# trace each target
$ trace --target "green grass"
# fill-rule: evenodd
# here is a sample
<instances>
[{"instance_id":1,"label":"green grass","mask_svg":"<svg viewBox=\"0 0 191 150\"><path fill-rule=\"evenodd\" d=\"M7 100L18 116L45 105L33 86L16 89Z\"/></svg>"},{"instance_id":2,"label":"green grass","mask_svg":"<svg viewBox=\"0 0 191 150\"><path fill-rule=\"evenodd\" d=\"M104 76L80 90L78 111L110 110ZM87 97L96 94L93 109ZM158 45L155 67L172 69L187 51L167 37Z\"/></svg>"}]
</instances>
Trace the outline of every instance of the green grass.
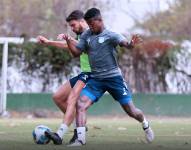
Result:
<instances>
[{"instance_id":1,"label":"green grass","mask_svg":"<svg viewBox=\"0 0 191 150\"><path fill-rule=\"evenodd\" d=\"M178 149L176 150L185 149L191 149L191 119L184 119L180 118L174 119L165 118L161 119L151 119L151 124L156 136L155 141L151 144L146 144L144 137L144 134L141 128L139 123L129 118L122 118L112 117L108 118L88 118L88 127L89 129L87 139L87 143L85 146L78 148L69 148L64 145L68 142L72 135L72 128L64 138L64 144L60 146L56 146L51 143L47 145L37 145L33 142L31 133L35 126L39 124L43 124L49 126L51 129L56 130L61 121L60 119L0 119L0 150L51 150L76 149L94 150L98 149L111 150L133 150L137 149L146 150L155 150Z\"/></svg>"}]
</instances>

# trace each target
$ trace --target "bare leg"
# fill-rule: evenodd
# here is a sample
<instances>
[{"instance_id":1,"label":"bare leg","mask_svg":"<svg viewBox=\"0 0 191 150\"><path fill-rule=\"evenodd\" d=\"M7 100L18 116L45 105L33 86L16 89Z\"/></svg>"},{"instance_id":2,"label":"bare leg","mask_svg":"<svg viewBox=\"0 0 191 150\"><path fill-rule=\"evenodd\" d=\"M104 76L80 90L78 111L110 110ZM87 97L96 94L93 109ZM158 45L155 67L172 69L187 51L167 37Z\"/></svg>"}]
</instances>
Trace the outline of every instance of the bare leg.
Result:
<instances>
[{"instance_id":1,"label":"bare leg","mask_svg":"<svg viewBox=\"0 0 191 150\"><path fill-rule=\"evenodd\" d=\"M64 85L60 86L58 90L53 94L53 99L56 104L60 109L63 113L65 113L67 109L67 100L70 93L72 89L69 81L67 81ZM58 145L62 144L62 138L64 133L68 130L68 126L62 123L56 133L52 132L47 132L45 133L47 137L48 137L52 140L54 144Z\"/></svg>"},{"instance_id":2,"label":"bare leg","mask_svg":"<svg viewBox=\"0 0 191 150\"><path fill-rule=\"evenodd\" d=\"M131 100L128 104L122 105L121 105L125 112L131 117L135 119L140 122L143 122L144 118L143 112L139 109L135 107L135 106Z\"/></svg>"},{"instance_id":3,"label":"bare leg","mask_svg":"<svg viewBox=\"0 0 191 150\"><path fill-rule=\"evenodd\" d=\"M76 116L77 120L77 126L80 127L85 127L87 118L87 109L94 103L86 96L82 96L77 103L77 118Z\"/></svg>"},{"instance_id":4,"label":"bare leg","mask_svg":"<svg viewBox=\"0 0 191 150\"><path fill-rule=\"evenodd\" d=\"M85 85L85 83L83 81L79 80L72 89L68 97L66 103L67 101L66 106L66 111L64 116L64 120L63 123L62 123L57 131L57 135L58 134L60 138L64 138L63 137L68 130L69 125L70 126L74 119L76 115L76 106L77 100L79 97L81 91Z\"/></svg>"},{"instance_id":5,"label":"bare leg","mask_svg":"<svg viewBox=\"0 0 191 150\"><path fill-rule=\"evenodd\" d=\"M85 85L85 83L83 81L79 80L77 82L71 91L68 97L67 102L67 108L64 118L64 122L68 127L71 124L75 117L76 111L76 104L79 97L80 93Z\"/></svg>"},{"instance_id":6,"label":"bare leg","mask_svg":"<svg viewBox=\"0 0 191 150\"><path fill-rule=\"evenodd\" d=\"M85 144L86 142L86 128L85 128L87 117L87 109L94 103L86 96L82 96L77 103L77 126L78 142L74 143L73 147L74 146L80 146Z\"/></svg>"},{"instance_id":7,"label":"bare leg","mask_svg":"<svg viewBox=\"0 0 191 150\"><path fill-rule=\"evenodd\" d=\"M49 135L55 144L62 144L62 141L63 137L68 130L69 125L71 124L75 117L76 111L76 103L82 89L85 85L85 83L84 82L79 80L75 85L73 88L71 88L70 83L71 82L68 82L61 86L58 90L53 96L53 98L58 107L62 110L63 113L65 113L64 117L63 122L58 129L56 133L50 133ZM76 126L75 124L74 136L72 136L76 139L77 137L77 133ZM72 139L73 141L73 138Z\"/></svg>"},{"instance_id":8,"label":"bare leg","mask_svg":"<svg viewBox=\"0 0 191 150\"><path fill-rule=\"evenodd\" d=\"M154 134L150 126L149 125L148 121L146 120L145 116L144 116L142 111L135 107L132 101L129 102L129 103L125 105L121 105L122 107L129 116L135 119L141 123L145 133L145 135L147 142L152 142L154 139Z\"/></svg>"},{"instance_id":9,"label":"bare leg","mask_svg":"<svg viewBox=\"0 0 191 150\"><path fill-rule=\"evenodd\" d=\"M57 91L53 94L53 99L56 104L60 109L63 113L65 113L67 108L67 102L66 102L69 95L72 89L69 81L68 81L63 85L61 85Z\"/></svg>"}]
</instances>

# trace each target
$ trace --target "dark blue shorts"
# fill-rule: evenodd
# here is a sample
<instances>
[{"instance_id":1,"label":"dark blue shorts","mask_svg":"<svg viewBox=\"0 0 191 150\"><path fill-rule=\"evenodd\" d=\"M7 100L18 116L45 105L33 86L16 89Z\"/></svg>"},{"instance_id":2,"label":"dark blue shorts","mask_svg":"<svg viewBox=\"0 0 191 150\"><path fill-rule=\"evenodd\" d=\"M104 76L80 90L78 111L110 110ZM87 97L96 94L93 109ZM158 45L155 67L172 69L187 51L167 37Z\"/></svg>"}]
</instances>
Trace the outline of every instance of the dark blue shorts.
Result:
<instances>
[{"instance_id":1,"label":"dark blue shorts","mask_svg":"<svg viewBox=\"0 0 191 150\"><path fill-rule=\"evenodd\" d=\"M77 81L80 80L84 82L86 84L90 76L90 72L83 72L81 73L77 76L74 77L69 80L71 87L73 88Z\"/></svg>"},{"instance_id":2,"label":"dark blue shorts","mask_svg":"<svg viewBox=\"0 0 191 150\"><path fill-rule=\"evenodd\" d=\"M132 99L132 94L126 83L122 77L123 76L115 76L117 77L106 78L104 79L90 78L86 85L83 89L80 95L82 96L86 95L85 96L89 97L90 100L94 102L97 102L99 99L106 91L111 94L113 98L119 102L119 103L123 105L124 104L128 104Z\"/></svg>"}]
</instances>

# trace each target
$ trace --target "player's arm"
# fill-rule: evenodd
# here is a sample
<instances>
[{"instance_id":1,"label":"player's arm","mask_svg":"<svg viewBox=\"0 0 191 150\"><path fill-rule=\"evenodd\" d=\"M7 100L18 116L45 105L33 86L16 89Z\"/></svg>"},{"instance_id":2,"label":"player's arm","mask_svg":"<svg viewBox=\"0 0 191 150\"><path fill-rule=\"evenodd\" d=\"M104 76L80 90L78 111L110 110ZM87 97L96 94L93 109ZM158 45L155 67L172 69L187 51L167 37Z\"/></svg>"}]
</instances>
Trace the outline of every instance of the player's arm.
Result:
<instances>
[{"instance_id":1,"label":"player's arm","mask_svg":"<svg viewBox=\"0 0 191 150\"><path fill-rule=\"evenodd\" d=\"M130 49L133 49L135 45L136 45L142 42L142 39L139 35L135 34L137 35L133 35L131 41L129 42L124 40L119 43L120 46Z\"/></svg>"},{"instance_id":2,"label":"player's arm","mask_svg":"<svg viewBox=\"0 0 191 150\"><path fill-rule=\"evenodd\" d=\"M64 39L65 40L67 44L69 49L70 49L70 53L71 52L73 56L77 57L80 56L80 55L82 51L81 50L77 48L77 46L79 43L75 41L73 41L75 40L68 35L64 34L62 35L62 39Z\"/></svg>"},{"instance_id":3,"label":"player's arm","mask_svg":"<svg viewBox=\"0 0 191 150\"><path fill-rule=\"evenodd\" d=\"M43 36L39 36L38 35L37 40L39 43L51 46L53 46L64 49L64 50L68 50L69 48L68 49L68 44L64 41L56 41L50 40ZM77 42L74 38L73 41L77 43ZM59 36L61 36L61 34L59 35L58 36L57 38L59 38Z\"/></svg>"}]
</instances>

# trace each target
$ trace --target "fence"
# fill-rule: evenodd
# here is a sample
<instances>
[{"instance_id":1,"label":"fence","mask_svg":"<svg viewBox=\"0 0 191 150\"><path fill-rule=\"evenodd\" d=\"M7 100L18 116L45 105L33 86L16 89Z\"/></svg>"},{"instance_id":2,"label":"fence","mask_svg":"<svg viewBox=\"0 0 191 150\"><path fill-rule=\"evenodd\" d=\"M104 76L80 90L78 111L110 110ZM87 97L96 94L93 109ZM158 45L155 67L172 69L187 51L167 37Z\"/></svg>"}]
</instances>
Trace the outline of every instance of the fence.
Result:
<instances>
[{"instance_id":1,"label":"fence","mask_svg":"<svg viewBox=\"0 0 191 150\"><path fill-rule=\"evenodd\" d=\"M144 111L146 115L161 116L191 116L191 108L190 110L191 102L191 95L184 95L162 94L134 94L133 96L133 100L136 106ZM38 109L47 109L53 111L58 111L58 109L54 103L51 98L51 94L43 93L45 94L8 94L7 101L7 107L8 111L27 111L31 112ZM110 95L105 94L100 100L99 102L98 102L89 109L89 115L115 115L124 114L119 104L115 101L113 99Z\"/></svg>"}]
</instances>

